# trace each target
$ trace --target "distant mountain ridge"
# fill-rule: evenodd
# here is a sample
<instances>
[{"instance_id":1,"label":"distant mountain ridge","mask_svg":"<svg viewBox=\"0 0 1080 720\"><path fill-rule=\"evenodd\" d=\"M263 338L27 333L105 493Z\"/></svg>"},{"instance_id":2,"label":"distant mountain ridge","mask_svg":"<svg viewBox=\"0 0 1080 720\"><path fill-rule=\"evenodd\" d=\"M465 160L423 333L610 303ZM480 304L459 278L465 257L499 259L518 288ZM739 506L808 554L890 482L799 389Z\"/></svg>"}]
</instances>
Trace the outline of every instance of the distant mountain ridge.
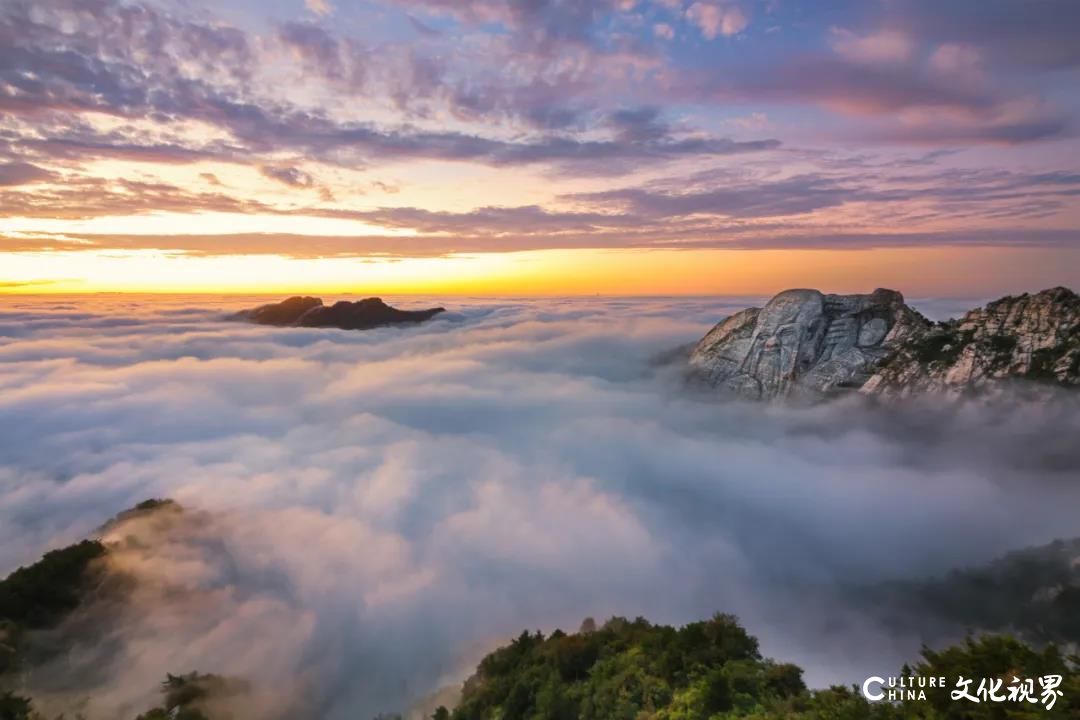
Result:
<instances>
[{"instance_id":1,"label":"distant mountain ridge","mask_svg":"<svg viewBox=\"0 0 1080 720\"><path fill-rule=\"evenodd\" d=\"M888 581L852 592L853 599L895 627L914 633L938 621L980 632L1009 633L1036 645L1055 643L1074 649L1080 648L1080 538L1056 540L1046 545L1013 551L990 562L973 567L955 569L941 577L916 580Z\"/></svg>"},{"instance_id":2,"label":"distant mountain ridge","mask_svg":"<svg viewBox=\"0 0 1080 720\"><path fill-rule=\"evenodd\" d=\"M718 323L693 349L688 363L694 375L708 385L746 399L818 398L853 389L868 395L899 397L931 393L958 395L986 388L1008 379L1026 379L1069 388L1080 386L1080 296L1065 287L1056 287L1037 293L1005 297L971 311L962 318L934 324L908 305L898 291L879 289L870 294L828 295L811 289L787 290L772 298L763 308L747 308Z\"/></svg>"},{"instance_id":3,"label":"distant mountain ridge","mask_svg":"<svg viewBox=\"0 0 1080 720\"><path fill-rule=\"evenodd\" d=\"M281 302L268 304L236 313L229 319L253 322L259 324L276 326L329 327L352 330L363 330L395 324L407 324L423 322L446 310L441 307L412 311L401 310L388 305L380 298L372 297L353 302L339 301L329 306L324 305L321 298L306 296L293 296Z\"/></svg>"}]
</instances>

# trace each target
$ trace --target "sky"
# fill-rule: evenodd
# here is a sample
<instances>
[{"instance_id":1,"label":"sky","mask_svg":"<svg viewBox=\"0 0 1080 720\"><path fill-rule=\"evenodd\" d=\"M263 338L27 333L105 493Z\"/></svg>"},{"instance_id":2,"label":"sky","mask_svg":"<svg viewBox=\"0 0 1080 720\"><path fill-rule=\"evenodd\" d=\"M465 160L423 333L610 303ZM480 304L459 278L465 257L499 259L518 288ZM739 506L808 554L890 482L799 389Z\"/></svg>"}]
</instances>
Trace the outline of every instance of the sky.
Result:
<instances>
[{"instance_id":1,"label":"sky","mask_svg":"<svg viewBox=\"0 0 1080 720\"><path fill-rule=\"evenodd\" d=\"M0 18L0 292L272 292L534 294L766 294L797 285L847 292L889 286L916 295L985 297L1080 282L1080 4L1070 0L382 0L2 0Z\"/></svg>"},{"instance_id":2,"label":"sky","mask_svg":"<svg viewBox=\"0 0 1080 720\"><path fill-rule=\"evenodd\" d=\"M770 657L800 664L813 688L894 675L917 657L922 640L938 645L960 638L968 628L939 628L923 613L898 628L858 601L852 587L885 579L922 578L989 560L1003 552L1080 535L1076 396L1006 404L863 404L854 397L808 407L725 402L683 383L682 364L656 361L747 303L745 298L460 298L438 317L419 325L363 331L269 327L225 320L258 297L109 296L9 298L0 314L0 575L89 534L117 513L150 497L173 497L186 508L183 517L129 525L110 533L110 568L123 572L126 592L114 606L108 593L95 594L58 633L75 632L51 645L69 650L28 675L28 692L46 717L75 713L63 699L92 697L88 720L129 719L152 705L166 673L209 672L245 679L255 695L234 718L348 720L411 708L442 687L459 686L486 653L528 629L574 631L586 617L626 616L679 624L734 612ZM915 303L936 319L953 314L955 302Z\"/></svg>"}]
</instances>

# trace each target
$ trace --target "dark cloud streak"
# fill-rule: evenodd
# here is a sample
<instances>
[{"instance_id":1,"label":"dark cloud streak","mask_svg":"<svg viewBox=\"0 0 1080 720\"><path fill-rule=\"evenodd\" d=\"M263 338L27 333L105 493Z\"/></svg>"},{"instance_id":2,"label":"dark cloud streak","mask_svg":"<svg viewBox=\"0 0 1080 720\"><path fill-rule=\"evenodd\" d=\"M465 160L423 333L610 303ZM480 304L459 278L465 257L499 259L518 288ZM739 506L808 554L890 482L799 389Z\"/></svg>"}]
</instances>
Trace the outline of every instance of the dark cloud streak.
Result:
<instances>
[{"instance_id":1,"label":"dark cloud streak","mask_svg":"<svg viewBox=\"0 0 1080 720\"><path fill-rule=\"evenodd\" d=\"M17 162L0 164L0 187L25 185L49 180L55 177L54 173L45 169L29 163Z\"/></svg>"}]
</instances>

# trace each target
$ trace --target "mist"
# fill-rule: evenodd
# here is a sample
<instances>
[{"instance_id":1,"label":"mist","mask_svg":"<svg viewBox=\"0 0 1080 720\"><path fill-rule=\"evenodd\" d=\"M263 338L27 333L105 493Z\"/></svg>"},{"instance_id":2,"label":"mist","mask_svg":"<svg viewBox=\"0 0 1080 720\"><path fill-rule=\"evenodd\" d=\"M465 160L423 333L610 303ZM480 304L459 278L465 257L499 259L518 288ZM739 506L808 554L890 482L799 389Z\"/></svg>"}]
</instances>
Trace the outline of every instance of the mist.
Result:
<instances>
[{"instance_id":1,"label":"mist","mask_svg":"<svg viewBox=\"0 0 1080 720\"><path fill-rule=\"evenodd\" d=\"M1009 550L1079 534L1080 411L1073 395L1041 402L877 405L855 397L806 408L728 402L686 384L679 363L657 360L756 299L392 299L407 310L441 303L451 311L420 326L359 332L255 326L224 321L229 312L259 303L256 298L107 297L9 300L0 312L0 568L3 575L47 550L92 534L111 516L149 497L174 498L185 511L131 520L105 533L118 547L108 561L135 583L124 602L109 606L106 642L74 652L65 669L39 679L47 698L94 697L91 718L145 710L165 672L209 671L250 681L252 717L303 715L333 720L406 710L441 688L461 682L485 653L525 629L576 629L585 616L642 615L656 622L685 623L719 611L736 613L767 655L801 664L812 687L886 674L916 656L922 637L897 634L845 600L848 587L888 579L918 577L989 559ZM955 314L957 302L913 303L932 318Z\"/></svg>"}]
</instances>

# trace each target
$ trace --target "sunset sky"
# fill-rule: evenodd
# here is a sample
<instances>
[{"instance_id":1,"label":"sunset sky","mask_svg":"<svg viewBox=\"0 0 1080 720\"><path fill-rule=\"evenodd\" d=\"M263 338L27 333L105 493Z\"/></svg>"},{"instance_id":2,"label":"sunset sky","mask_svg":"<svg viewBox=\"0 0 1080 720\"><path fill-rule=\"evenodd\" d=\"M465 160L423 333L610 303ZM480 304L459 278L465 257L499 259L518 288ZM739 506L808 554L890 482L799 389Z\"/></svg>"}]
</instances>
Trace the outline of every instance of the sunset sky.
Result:
<instances>
[{"instance_id":1,"label":"sunset sky","mask_svg":"<svg viewBox=\"0 0 1080 720\"><path fill-rule=\"evenodd\" d=\"M190 291L529 294L757 294L802 285L844 292L891 285L909 294L982 296L1080 283L1080 4L1074 0L224 0L0 0L0 292Z\"/></svg>"}]
</instances>

